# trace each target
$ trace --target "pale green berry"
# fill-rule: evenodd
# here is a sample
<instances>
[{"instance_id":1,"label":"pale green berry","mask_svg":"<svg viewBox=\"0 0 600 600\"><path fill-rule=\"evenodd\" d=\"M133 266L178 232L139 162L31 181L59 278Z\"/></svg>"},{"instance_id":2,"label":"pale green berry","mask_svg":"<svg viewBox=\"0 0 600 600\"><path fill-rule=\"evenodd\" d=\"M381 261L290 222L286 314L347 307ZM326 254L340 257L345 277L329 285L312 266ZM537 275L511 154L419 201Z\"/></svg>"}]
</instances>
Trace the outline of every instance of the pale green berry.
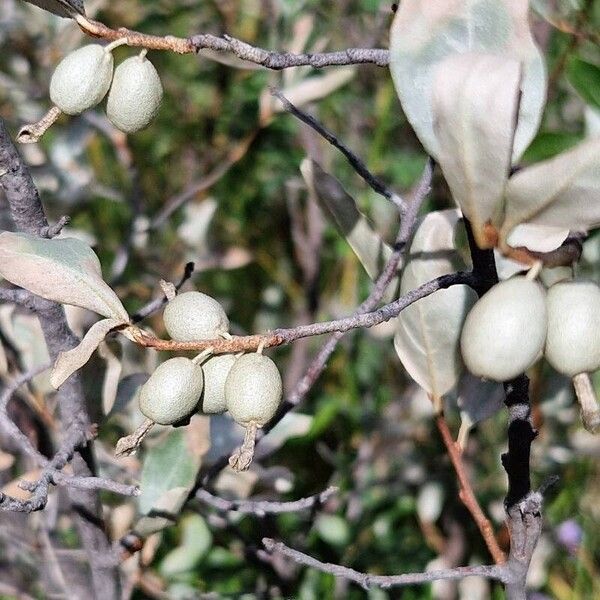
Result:
<instances>
[{"instance_id":1,"label":"pale green berry","mask_svg":"<svg viewBox=\"0 0 600 600\"><path fill-rule=\"evenodd\" d=\"M109 89L113 75L113 57L111 52L97 44L90 44L70 53L58 64L50 81L50 97L53 103L66 114L76 115L98 104L104 97Z\"/></svg>"},{"instance_id":2,"label":"pale green berry","mask_svg":"<svg viewBox=\"0 0 600 600\"><path fill-rule=\"evenodd\" d=\"M185 342L216 338L223 334L227 333L229 326L229 321L223 309L219 303L208 295L195 291L180 294L167 303L163 316L166 330L173 340Z\"/></svg>"},{"instance_id":3,"label":"pale green berry","mask_svg":"<svg viewBox=\"0 0 600 600\"><path fill-rule=\"evenodd\" d=\"M236 361L236 356L229 354L224 354L211 357L202 366L204 374L204 389L200 401L199 410L206 414L217 414L225 412L227 409L225 395L225 383L231 369Z\"/></svg>"},{"instance_id":4,"label":"pale green berry","mask_svg":"<svg viewBox=\"0 0 600 600\"><path fill-rule=\"evenodd\" d=\"M554 284L549 290L547 296L548 320L548 330L545 351L545 355L549 363L559 372L572 377L580 373L593 372L600 368L600 288L592 281L571 281Z\"/></svg>"},{"instance_id":5,"label":"pale green berry","mask_svg":"<svg viewBox=\"0 0 600 600\"><path fill-rule=\"evenodd\" d=\"M500 283L491 288L473 307L466 318L461 335L461 345L462 355L466 366L471 373L480 377L500 382L509 380L524 372L541 356L546 338L547 316L545 293L540 284L519 276Z\"/></svg>"},{"instance_id":6,"label":"pale green berry","mask_svg":"<svg viewBox=\"0 0 600 600\"><path fill-rule=\"evenodd\" d=\"M107 116L116 127L125 133L133 133L146 127L154 118L158 111L162 100L163 90L159 76L154 66L143 54L127 59L117 66L107 100Z\"/></svg>"},{"instance_id":7,"label":"pale green berry","mask_svg":"<svg viewBox=\"0 0 600 600\"><path fill-rule=\"evenodd\" d=\"M140 410L146 417L159 424L166 425L177 423L195 411L202 393L204 380L202 368L191 360L183 357L176 357L163 362L154 372L142 388L140 394Z\"/></svg>"},{"instance_id":8,"label":"pale green berry","mask_svg":"<svg viewBox=\"0 0 600 600\"><path fill-rule=\"evenodd\" d=\"M282 379L276 365L271 359L261 354L255 353L245 355L237 359L230 371L225 384L225 394L227 408L234 420L239 424L246 427L254 423L259 427L264 426L276 413L282 398Z\"/></svg>"}]
</instances>

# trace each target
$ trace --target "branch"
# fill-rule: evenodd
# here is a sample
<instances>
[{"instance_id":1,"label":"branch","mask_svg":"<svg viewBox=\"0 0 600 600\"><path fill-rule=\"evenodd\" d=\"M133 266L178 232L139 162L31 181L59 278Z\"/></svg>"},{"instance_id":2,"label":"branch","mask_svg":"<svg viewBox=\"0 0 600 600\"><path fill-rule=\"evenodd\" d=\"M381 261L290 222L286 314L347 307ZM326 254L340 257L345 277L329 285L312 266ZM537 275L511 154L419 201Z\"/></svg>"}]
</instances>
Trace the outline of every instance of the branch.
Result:
<instances>
[{"instance_id":1,"label":"branch","mask_svg":"<svg viewBox=\"0 0 600 600\"><path fill-rule=\"evenodd\" d=\"M282 543L269 538L263 538L262 542L269 553L279 553L298 563L338 577L352 581L367 590L372 587L388 588L425 583L440 580L456 580L471 576L482 576L504 582L507 577L507 570L503 565L477 566L472 566L418 573L386 576L363 573L347 567L331 563L324 563L306 554L288 547Z\"/></svg>"},{"instance_id":2,"label":"branch","mask_svg":"<svg viewBox=\"0 0 600 600\"><path fill-rule=\"evenodd\" d=\"M389 65L389 51L384 49L373 49L351 48L342 51L312 54L304 53L275 52L256 47L228 35L218 36L207 34L199 34L187 39L170 36L154 36L124 28L112 29L99 22L76 14L75 19L82 30L88 35L112 41L126 37L128 46L169 51L184 54L197 53L203 50L232 53L240 59L274 70L303 66L310 66L317 69L330 66L339 66L361 64L372 64L383 67Z\"/></svg>"},{"instance_id":3,"label":"branch","mask_svg":"<svg viewBox=\"0 0 600 600\"><path fill-rule=\"evenodd\" d=\"M267 348L289 344L299 339L332 333L342 333L359 328L370 328L395 317L403 310L415 302L439 290L460 284L471 284L471 273L458 272L438 277L409 292L395 301L371 312L358 311L346 318L300 326L288 329L276 329L270 333L245 336L233 336L229 339L220 338L189 342L181 342L156 338L140 330L133 333L134 341L141 346L164 351L197 351L211 349L213 354L217 354L256 351L260 346Z\"/></svg>"},{"instance_id":4,"label":"branch","mask_svg":"<svg viewBox=\"0 0 600 600\"><path fill-rule=\"evenodd\" d=\"M344 142L340 140L331 132L312 116L298 108L291 102L277 89L271 87L271 94L279 99L286 111L295 116L310 127L320 135L328 142L343 153L350 164L354 169L374 191L392 202L403 212L406 208L406 204L404 200L375 175L371 173L362 159L352 152Z\"/></svg>"},{"instance_id":5,"label":"branch","mask_svg":"<svg viewBox=\"0 0 600 600\"><path fill-rule=\"evenodd\" d=\"M229 500L215 496L204 489L200 489L196 492L195 497L206 504L221 511L231 511L243 514L253 514L259 516L263 516L267 514L279 514L299 511L317 507L325 502L339 491L337 487L331 487L318 494L290 502L255 501L239 500Z\"/></svg>"},{"instance_id":6,"label":"branch","mask_svg":"<svg viewBox=\"0 0 600 600\"><path fill-rule=\"evenodd\" d=\"M135 313L131 318L131 323L137 323L145 319L162 308L168 301L165 295L161 293L161 296L151 301ZM176 290L179 291L186 281L190 279L194 271L194 262L188 262L185 266L184 271L180 280L175 286Z\"/></svg>"},{"instance_id":7,"label":"branch","mask_svg":"<svg viewBox=\"0 0 600 600\"><path fill-rule=\"evenodd\" d=\"M459 484L459 497L471 514L483 537L489 552L497 565L505 562L506 558L497 541L490 521L486 516L478 502L469 479L466 472L461 453L458 448L451 434L443 414L436 417L436 424L439 430L456 474Z\"/></svg>"},{"instance_id":8,"label":"branch","mask_svg":"<svg viewBox=\"0 0 600 600\"><path fill-rule=\"evenodd\" d=\"M121 598L119 571L115 567L102 564L101 557L112 550L105 530L100 500L97 491L69 489L69 497L81 543L88 556L95 595L106 600ZM50 230L38 192L26 165L18 153L1 118L0 120L0 183L9 206L12 218L17 230L36 235L48 234ZM73 348L79 342L68 326L63 306L56 303L36 300L36 310L51 359L55 360L60 352ZM68 435L74 427L79 428L82 435L88 433L91 423L87 411L81 376L78 372L66 381L57 393L57 402L62 430ZM74 453L72 461L75 476L89 477L94 475L95 467L93 456L90 449L83 448Z\"/></svg>"}]
</instances>

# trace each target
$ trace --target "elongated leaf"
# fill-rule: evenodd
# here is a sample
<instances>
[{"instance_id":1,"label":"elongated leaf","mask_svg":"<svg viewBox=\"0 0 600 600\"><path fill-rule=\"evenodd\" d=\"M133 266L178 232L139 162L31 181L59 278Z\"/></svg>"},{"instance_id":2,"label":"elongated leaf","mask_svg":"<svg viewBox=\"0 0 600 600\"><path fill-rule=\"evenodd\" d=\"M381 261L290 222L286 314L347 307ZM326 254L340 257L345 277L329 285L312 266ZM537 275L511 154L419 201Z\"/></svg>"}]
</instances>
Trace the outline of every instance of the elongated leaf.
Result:
<instances>
[{"instance_id":1,"label":"elongated leaf","mask_svg":"<svg viewBox=\"0 0 600 600\"><path fill-rule=\"evenodd\" d=\"M144 515L136 525L135 530L144 535L160 530L171 524L180 511L195 480L203 459L210 446L209 420L205 417L194 416L189 426L171 430L158 444L147 451L142 470L139 503L140 512Z\"/></svg>"},{"instance_id":2,"label":"elongated leaf","mask_svg":"<svg viewBox=\"0 0 600 600\"><path fill-rule=\"evenodd\" d=\"M185 517L181 520L182 538L181 544L167 554L160 564L159 570L162 575L168 578L194 570L210 549L212 542L212 535L204 519L199 515L192 514Z\"/></svg>"},{"instance_id":3,"label":"elongated leaf","mask_svg":"<svg viewBox=\"0 0 600 600\"><path fill-rule=\"evenodd\" d=\"M50 383L56 389L60 387L72 374L86 364L90 358L92 354L110 331L123 323L122 319L104 319L95 323L88 331L80 343L74 349L60 353L56 361L50 377Z\"/></svg>"},{"instance_id":4,"label":"elongated leaf","mask_svg":"<svg viewBox=\"0 0 600 600\"><path fill-rule=\"evenodd\" d=\"M506 191L506 214L501 233L501 240L505 241L513 229L521 223L541 225L557 229L586 231L600 225L600 136L583 142L572 149L553 158L518 172L510 178Z\"/></svg>"},{"instance_id":5,"label":"elongated leaf","mask_svg":"<svg viewBox=\"0 0 600 600\"><path fill-rule=\"evenodd\" d=\"M433 97L434 131L439 145L438 160L453 196L465 216L470 220L477 243L482 249L495 246L495 230L500 226L503 212L503 195L509 173L521 75L519 63L514 59L482 54L467 53L449 57L441 62L434 77ZM490 236L486 235L486 227L491 224L495 229Z\"/></svg>"},{"instance_id":6,"label":"elongated leaf","mask_svg":"<svg viewBox=\"0 0 600 600\"><path fill-rule=\"evenodd\" d=\"M456 385L463 369L459 347L460 334L467 312L476 300L476 295L468 286L460 285L439 291L418 301L401 312L397 319L397 330L394 340L395 349L404 367L415 381L426 390L436 403ZM460 214L456 209L430 213L422 220L412 242L409 257L401 279L401 293L403 294L436 277L465 268L454 248L454 234Z\"/></svg>"},{"instance_id":7,"label":"elongated leaf","mask_svg":"<svg viewBox=\"0 0 600 600\"><path fill-rule=\"evenodd\" d=\"M512 161L516 163L538 130L545 99L546 79L543 57L535 45L529 28L527 0L402 0L396 13L390 35L390 70L404 111L420 140L430 154L437 158L440 148L433 127L434 119L431 94L432 80L436 68L447 56L469 52L489 53L514 58L523 64L522 96L520 104L518 125L515 137Z\"/></svg>"},{"instance_id":8,"label":"elongated leaf","mask_svg":"<svg viewBox=\"0 0 600 600\"><path fill-rule=\"evenodd\" d=\"M23 233L3 232L0 236L0 274L10 282L46 299L88 309L106 317L118 319L122 322L129 322L129 316L116 294L102 279L100 262L91 248L83 242L75 238L53 239L45 239Z\"/></svg>"},{"instance_id":9,"label":"elongated leaf","mask_svg":"<svg viewBox=\"0 0 600 600\"><path fill-rule=\"evenodd\" d=\"M321 208L330 221L346 239L371 279L376 279L391 256L392 250L381 237L372 227L365 216L359 210L354 199L348 194L340 182L334 177L322 169L315 161L305 160L301 166L303 176L308 186L313 190ZM385 300L391 299L399 281L394 278L389 287Z\"/></svg>"},{"instance_id":10,"label":"elongated leaf","mask_svg":"<svg viewBox=\"0 0 600 600\"><path fill-rule=\"evenodd\" d=\"M59 16L64 17L72 17L76 14L85 15L85 10L83 0L24 0L27 2Z\"/></svg>"},{"instance_id":11,"label":"elongated leaf","mask_svg":"<svg viewBox=\"0 0 600 600\"><path fill-rule=\"evenodd\" d=\"M578 58L574 58L569 63L567 72L569 81L586 103L595 108L600 108L600 66L590 63Z\"/></svg>"}]
</instances>

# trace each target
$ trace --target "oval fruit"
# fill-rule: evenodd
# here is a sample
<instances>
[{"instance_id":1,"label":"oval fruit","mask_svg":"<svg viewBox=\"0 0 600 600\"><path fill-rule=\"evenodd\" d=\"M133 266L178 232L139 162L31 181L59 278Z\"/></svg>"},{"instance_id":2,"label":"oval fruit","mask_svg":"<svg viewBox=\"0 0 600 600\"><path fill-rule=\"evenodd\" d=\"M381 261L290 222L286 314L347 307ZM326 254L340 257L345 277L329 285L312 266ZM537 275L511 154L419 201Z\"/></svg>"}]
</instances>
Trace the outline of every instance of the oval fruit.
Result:
<instances>
[{"instance_id":1,"label":"oval fruit","mask_svg":"<svg viewBox=\"0 0 600 600\"><path fill-rule=\"evenodd\" d=\"M155 68L145 55L141 54L123 61L116 69L114 75L107 102L107 116L116 127L125 133L133 133L146 127L154 118L158 111L162 100L163 90L160 78Z\"/></svg>"},{"instance_id":2,"label":"oval fruit","mask_svg":"<svg viewBox=\"0 0 600 600\"><path fill-rule=\"evenodd\" d=\"M234 420L239 424L246 427L254 422L259 428L265 425L275 414L281 402L283 386L280 374L274 362L269 358L261 354L254 353L245 355L237 359L230 371L225 384L225 393L227 408Z\"/></svg>"},{"instance_id":3,"label":"oval fruit","mask_svg":"<svg viewBox=\"0 0 600 600\"><path fill-rule=\"evenodd\" d=\"M236 361L236 357L231 354L224 354L211 357L202 366L204 374L204 388L200 402L199 410L206 414L217 414L225 412L227 409L225 395L225 382L233 365Z\"/></svg>"},{"instance_id":4,"label":"oval fruit","mask_svg":"<svg viewBox=\"0 0 600 600\"><path fill-rule=\"evenodd\" d=\"M600 288L593 281L571 281L554 284L547 293L548 325L545 353L548 362L559 372L572 377L577 374L595 371L600 368Z\"/></svg>"},{"instance_id":5,"label":"oval fruit","mask_svg":"<svg viewBox=\"0 0 600 600\"><path fill-rule=\"evenodd\" d=\"M468 370L474 375L496 381L507 381L526 371L541 355L545 344L547 325L547 315L545 293L540 284L519 276L500 283L491 288L474 306L467 316L461 336L461 347L463 359Z\"/></svg>"},{"instance_id":6,"label":"oval fruit","mask_svg":"<svg viewBox=\"0 0 600 600\"><path fill-rule=\"evenodd\" d=\"M166 330L173 340L185 342L216 338L223 334L227 333L229 326L229 320L220 304L213 298L200 292L193 291L180 294L169 301L164 311L163 317Z\"/></svg>"},{"instance_id":7,"label":"oval fruit","mask_svg":"<svg viewBox=\"0 0 600 600\"><path fill-rule=\"evenodd\" d=\"M104 97L108 91L113 77L113 57L111 52L97 44L91 44L78 49L69 54L58 64L51 78L49 91L52 102L63 112L70 115L76 115L98 104Z\"/></svg>"},{"instance_id":8,"label":"oval fruit","mask_svg":"<svg viewBox=\"0 0 600 600\"><path fill-rule=\"evenodd\" d=\"M140 394L140 410L148 418L159 424L166 425L176 423L191 414L197 407L203 388L204 378L202 368L189 359L182 357L176 357L163 362L154 372L148 380L142 387Z\"/></svg>"}]
</instances>

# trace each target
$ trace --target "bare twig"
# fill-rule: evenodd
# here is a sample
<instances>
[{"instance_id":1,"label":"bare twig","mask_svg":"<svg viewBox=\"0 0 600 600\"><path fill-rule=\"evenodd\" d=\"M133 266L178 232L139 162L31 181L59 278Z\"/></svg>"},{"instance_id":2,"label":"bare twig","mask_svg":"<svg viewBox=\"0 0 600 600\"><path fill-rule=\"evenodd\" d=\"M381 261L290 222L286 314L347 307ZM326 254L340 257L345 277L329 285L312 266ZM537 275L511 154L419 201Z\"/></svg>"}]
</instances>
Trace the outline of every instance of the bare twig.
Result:
<instances>
[{"instance_id":1,"label":"bare twig","mask_svg":"<svg viewBox=\"0 0 600 600\"><path fill-rule=\"evenodd\" d=\"M161 296L151 301L135 313L131 318L131 323L138 323L159 310L166 304L168 300L164 294L161 294ZM177 291L183 286L185 282L189 280L194 271L194 262L188 262L185 266L184 271L180 280L175 286Z\"/></svg>"},{"instance_id":2,"label":"bare twig","mask_svg":"<svg viewBox=\"0 0 600 600\"><path fill-rule=\"evenodd\" d=\"M288 329L277 329L269 333L246 336L233 336L229 339L220 338L190 342L181 342L156 338L140 330L132 332L135 342L142 346L167 351L198 351L211 348L213 354L256 351L260 345L264 348L280 346L291 343L299 339L332 333L341 333L360 328L369 328L396 317L403 310L415 302L437 291L455 285L471 283L471 275L462 271L452 274L444 275L424 284L393 302L371 312L357 312L348 317L336 320L300 326Z\"/></svg>"},{"instance_id":3,"label":"bare twig","mask_svg":"<svg viewBox=\"0 0 600 600\"><path fill-rule=\"evenodd\" d=\"M286 52L275 52L256 47L228 35L218 36L207 34L197 34L188 39L168 35L164 36L150 35L124 28L112 29L102 23L77 14L74 18L85 33L91 36L113 41L126 37L128 46L175 52L181 54L196 53L205 49L221 52L229 52L241 59L274 70L303 66L311 66L315 68L360 64L373 64L379 66L389 65L389 51L384 49L350 48L342 51L312 54L307 53L297 54Z\"/></svg>"},{"instance_id":4,"label":"bare twig","mask_svg":"<svg viewBox=\"0 0 600 600\"><path fill-rule=\"evenodd\" d=\"M506 559L504 553L499 546L495 536L493 528L478 502L469 479L462 459L462 455L454 441L445 418L443 414L436 417L436 424L443 440L457 477L459 484L459 497L471 514L483 537L490 553L496 564L504 563Z\"/></svg>"},{"instance_id":5,"label":"bare twig","mask_svg":"<svg viewBox=\"0 0 600 600\"><path fill-rule=\"evenodd\" d=\"M342 141L330 131L323 126L319 121L307 113L297 107L284 96L281 91L271 87L271 94L280 100L286 111L295 116L310 127L320 135L328 142L344 154L350 164L354 169L374 191L392 202L402 211L406 210L406 203L398 194L389 188L386 184L373 174L369 170L364 162Z\"/></svg>"},{"instance_id":6,"label":"bare twig","mask_svg":"<svg viewBox=\"0 0 600 600\"><path fill-rule=\"evenodd\" d=\"M324 563L308 555L293 549L280 542L265 537L262 542L269 553L279 553L298 563L338 577L352 581L365 589L373 587L387 588L425 583L440 580L456 580L471 576L481 576L501 581L506 581L506 569L502 566L493 565L485 566L470 566L434 571L387 576L362 573L353 569L332 563Z\"/></svg>"},{"instance_id":7,"label":"bare twig","mask_svg":"<svg viewBox=\"0 0 600 600\"><path fill-rule=\"evenodd\" d=\"M204 489L200 489L196 492L195 497L206 504L221 511L228 511L237 512L243 514L252 514L260 516L268 514L278 514L294 512L314 508L322 504L339 491L337 487L330 487L321 493L294 501L288 502L261 501L241 500L229 500L215 496Z\"/></svg>"}]
</instances>

